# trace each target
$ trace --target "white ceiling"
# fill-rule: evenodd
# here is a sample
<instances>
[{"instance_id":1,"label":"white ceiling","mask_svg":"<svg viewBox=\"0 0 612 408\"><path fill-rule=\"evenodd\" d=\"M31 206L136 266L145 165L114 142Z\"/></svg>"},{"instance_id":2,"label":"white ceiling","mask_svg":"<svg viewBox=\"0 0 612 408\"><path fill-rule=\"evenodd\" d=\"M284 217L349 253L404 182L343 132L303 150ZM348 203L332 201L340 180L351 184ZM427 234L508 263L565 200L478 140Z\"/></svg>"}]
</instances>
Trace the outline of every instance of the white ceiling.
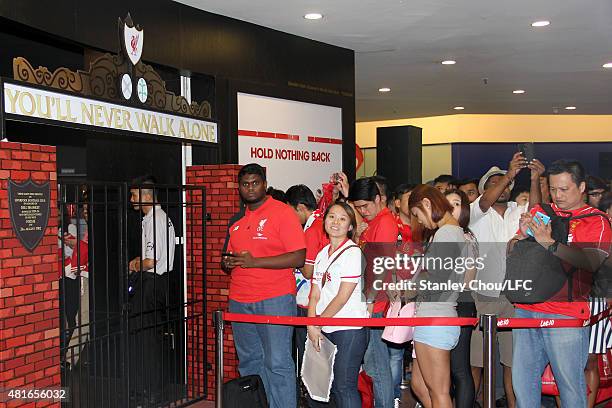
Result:
<instances>
[{"instance_id":1,"label":"white ceiling","mask_svg":"<svg viewBox=\"0 0 612 408\"><path fill-rule=\"evenodd\" d=\"M355 50L356 80L356 112L358 121L441 115L458 113L451 108L460 104L466 108L460 113L551 114L554 107L560 107L559 114L612 114L612 69L604 70L602 64L612 60L612 0L282 0L181 0L180 2L197 8L331 44ZM316 21L304 20L303 14L314 11L323 13L324 19ZM551 26L532 29L531 23L537 20L551 20ZM458 63L453 66L441 66L440 61L453 58ZM390 87L393 91L383 94L378 92L379 87ZM512 95L514 88L527 90L523 95ZM575 111L565 111L564 106L577 106Z\"/></svg>"}]
</instances>

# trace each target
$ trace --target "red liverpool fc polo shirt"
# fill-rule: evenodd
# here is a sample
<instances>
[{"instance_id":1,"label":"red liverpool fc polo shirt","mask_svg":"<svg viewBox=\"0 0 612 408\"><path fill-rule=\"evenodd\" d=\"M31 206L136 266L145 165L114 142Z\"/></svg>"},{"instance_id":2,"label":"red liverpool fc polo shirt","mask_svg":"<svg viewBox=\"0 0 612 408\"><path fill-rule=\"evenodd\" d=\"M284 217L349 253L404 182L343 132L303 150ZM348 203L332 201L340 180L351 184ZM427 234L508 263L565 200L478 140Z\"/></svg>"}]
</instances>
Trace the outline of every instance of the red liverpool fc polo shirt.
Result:
<instances>
[{"instance_id":1,"label":"red liverpool fc polo shirt","mask_svg":"<svg viewBox=\"0 0 612 408\"><path fill-rule=\"evenodd\" d=\"M248 251L255 257L271 257L306 248L303 230L295 211L285 204L270 197L257 209L252 211L247 208L244 216L230 227L230 236L228 251L236 253ZM288 294L295 294L296 288L293 268L281 269L247 268L237 267L232 270L229 296L231 300L246 303L256 302Z\"/></svg>"},{"instance_id":2,"label":"red liverpool fc polo shirt","mask_svg":"<svg viewBox=\"0 0 612 408\"><path fill-rule=\"evenodd\" d=\"M321 216L316 218L305 232L306 246L306 255L305 264L314 265L316 257L321 250L329 243L329 239L324 230L324 226L323 217Z\"/></svg>"},{"instance_id":3,"label":"red liverpool fc polo shirt","mask_svg":"<svg viewBox=\"0 0 612 408\"><path fill-rule=\"evenodd\" d=\"M400 240L400 237L403 244L410 243L413 241L412 238L411 224L404 224L399 215L395 215L394 217L396 221L398 228L399 232L398 236L398 240Z\"/></svg>"},{"instance_id":4,"label":"red liverpool fc polo shirt","mask_svg":"<svg viewBox=\"0 0 612 408\"><path fill-rule=\"evenodd\" d=\"M570 221L568 240L569 245L575 244L580 248L595 248L608 253L610 252L610 245L612 237L610 226L606 220L602 217L597 216L574 220ZM553 314L560 314L576 318L585 319L589 317L590 313L588 303L579 301L571 302L559 302L552 301L543 303L529 304L516 304L515 306L519 308L537 312ZM554 204L550 205L556 213L563 216L569 212L572 217L594 213L601 213L601 211L589 206L585 206L579 209L568 211L562 211ZM538 204L530 211L533 216L539 211L544 212Z\"/></svg>"},{"instance_id":5,"label":"red liverpool fc polo shirt","mask_svg":"<svg viewBox=\"0 0 612 408\"><path fill-rule=\"evenodd\" d=\"M389 244L388 249L389 253L383 255L395 256L395 246L399 232L397 224L394 217L388 208L383 208L368 224L367 228L362 234L360 238L360 245L363 249L369 243L384 243ZM383 292L379 292L375 302L373 312L376 313L383 312L388 304L387 295ZM366 258L370 251L366 250Z\"/></svg>"}]
</instances>

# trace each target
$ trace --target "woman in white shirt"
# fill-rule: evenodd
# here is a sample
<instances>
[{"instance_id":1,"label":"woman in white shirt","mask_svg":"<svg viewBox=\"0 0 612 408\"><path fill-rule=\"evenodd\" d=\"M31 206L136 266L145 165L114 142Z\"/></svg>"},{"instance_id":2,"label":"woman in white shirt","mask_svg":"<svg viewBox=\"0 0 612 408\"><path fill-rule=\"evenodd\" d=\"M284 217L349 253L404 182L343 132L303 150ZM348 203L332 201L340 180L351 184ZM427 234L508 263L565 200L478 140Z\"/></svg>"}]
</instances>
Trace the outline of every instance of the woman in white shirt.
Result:
<instances>
[{"instance_id":1,"label":"woman in white shirt","mask_svg":"<svg viewBox=\"0 0 612 408\"><path fill-rule=\"evenodd\" d=\"M324 217L325 230L331 242L320 251L315 261L308 312L309 317L336 317L367 318L367 306L362 296L362 277L365 266L365 259L360 249L351 239L356 228L355 211L347 204L338 202L328 208ZM360 366L368 343L367 329L360 327L324 326L307 326L308 336L318 352L320 338L324 336L337 346L337 354L335 358L332 391L336 404L340 408L361 408L361 400L357 385Z\"/></svg>"}]
</instances>

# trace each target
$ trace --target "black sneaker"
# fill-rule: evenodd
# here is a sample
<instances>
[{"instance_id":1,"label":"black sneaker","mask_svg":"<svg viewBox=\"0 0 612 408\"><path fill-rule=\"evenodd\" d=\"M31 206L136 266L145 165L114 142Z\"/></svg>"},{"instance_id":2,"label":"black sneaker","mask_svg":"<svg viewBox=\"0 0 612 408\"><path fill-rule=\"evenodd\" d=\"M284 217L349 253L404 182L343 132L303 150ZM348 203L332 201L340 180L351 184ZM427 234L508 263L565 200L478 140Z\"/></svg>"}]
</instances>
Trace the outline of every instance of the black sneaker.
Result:
<instances>
[{"instance_id":1,"label":"black sneaker","mask_svg":"<svg viewBox=\"0 0 612 408\"><path fill-rule=\"evenodd\" d=\"M507 400L505 396L498 399L496 400L495 405L497 407L502 408L507 407Z\"/></svg>"}]
</instances>

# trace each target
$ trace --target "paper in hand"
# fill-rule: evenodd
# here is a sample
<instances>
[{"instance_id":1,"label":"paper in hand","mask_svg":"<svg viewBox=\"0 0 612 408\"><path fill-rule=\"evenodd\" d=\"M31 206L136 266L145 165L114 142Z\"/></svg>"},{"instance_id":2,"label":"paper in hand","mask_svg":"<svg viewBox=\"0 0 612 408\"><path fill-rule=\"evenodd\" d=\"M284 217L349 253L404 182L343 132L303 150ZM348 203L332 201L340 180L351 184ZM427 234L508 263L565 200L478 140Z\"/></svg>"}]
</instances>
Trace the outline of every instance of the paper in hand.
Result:
<instances>
[{"instance_id":1,"label":"paper in hand","mask_svg":"<svg viewBox=\"0 0 612 408\"><path fill-rule=\"evenodd\" d=\"M324 402L329 402L331 388L333 380L333 370L337 347L323 335L320 345L320 350L318 353L308 337L305 344L305 351L303 359L301 372L302 380L310 396L314 400Z\"/></svg>"}]
</instances>

